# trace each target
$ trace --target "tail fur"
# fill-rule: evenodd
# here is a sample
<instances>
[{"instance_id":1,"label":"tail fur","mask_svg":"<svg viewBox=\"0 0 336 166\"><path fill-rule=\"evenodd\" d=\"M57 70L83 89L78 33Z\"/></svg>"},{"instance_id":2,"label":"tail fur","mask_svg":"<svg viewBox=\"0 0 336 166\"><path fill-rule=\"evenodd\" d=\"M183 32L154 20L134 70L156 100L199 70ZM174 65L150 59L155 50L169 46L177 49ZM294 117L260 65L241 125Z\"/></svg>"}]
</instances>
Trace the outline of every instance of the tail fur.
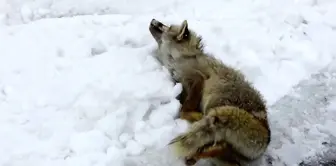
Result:
<instances>
[{"instance_id":1,"label":"tail fur","mask_svg":"<svg viewBox=\"0 0 336 166\"><path fill-rule=\"evenodd\" d=\"M267 126L247 111L235 107L227 106L212 108L204 118L198 121L193 123L188 131L172 140L170 144L176 152L179 157L194 158L198 155L198 159L202 158L202 154L211 154L208 157L212 155L218 157L218 155L225 156L225 153L235 153L248 160L252 160L257 158L263 154L267 148L270 138L270 133ZM217 154L222 153L224 154Z\"/></svg>"}]
</instances>

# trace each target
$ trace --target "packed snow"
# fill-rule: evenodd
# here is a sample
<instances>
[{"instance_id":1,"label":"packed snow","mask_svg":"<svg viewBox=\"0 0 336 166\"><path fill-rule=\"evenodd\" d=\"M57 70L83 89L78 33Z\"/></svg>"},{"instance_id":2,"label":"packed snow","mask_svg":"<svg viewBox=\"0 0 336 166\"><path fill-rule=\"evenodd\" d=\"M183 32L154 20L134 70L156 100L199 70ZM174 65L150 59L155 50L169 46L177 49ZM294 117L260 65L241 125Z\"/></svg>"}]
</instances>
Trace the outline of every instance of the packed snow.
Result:
<instances>
[{"instance_id":1,"label":"packed snow","mask_svg":"<svg viewBox=\"0 0 336 166\"><path fill-rule=\"evenodd\" d=\"M176 97L181 91L181 84L174 85L168 72L152 56L152 51L156 44L148 30L150 19L155 18L166 23L181 23L184 19L188 20L189 27L203 36L206 50L226 63L242 70L250 81L258 88L265 97L270 108L270 121L274 138L268 152L278 163L273 165L294 165L323 149L320 145L336 134L334 127L336 123L335 112L336 94L331 101L327 111L316 113L317 109L304 109L278 106L279 100L292 92L294 86L333 63L336 52L336 2L332 0L281 0L277 1L261 0L177 0L167 1L141 0L0 0L0 7L0 155L0 166L142 166L147 165L157 166L184 165L169 150L166 145L173 137L187 129L188 125L185 121L175 118L180 105Z\"/></svg>"}]
</instances>

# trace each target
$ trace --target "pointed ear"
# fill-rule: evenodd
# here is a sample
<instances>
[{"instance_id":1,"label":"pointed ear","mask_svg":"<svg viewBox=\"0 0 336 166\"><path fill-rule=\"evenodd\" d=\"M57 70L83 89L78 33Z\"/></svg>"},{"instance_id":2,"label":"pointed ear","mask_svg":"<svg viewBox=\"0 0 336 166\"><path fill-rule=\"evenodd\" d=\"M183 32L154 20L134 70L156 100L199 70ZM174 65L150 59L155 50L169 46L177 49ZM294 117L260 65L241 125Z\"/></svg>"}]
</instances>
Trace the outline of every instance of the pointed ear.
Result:
<instances>
[{"instance_id":1,"label":"pointed ear","mask_svg":"<svg viewBox=\"0 0 336 166\"><path fill-rule=\"evenodd\" d=\"M187 20L184 20L182 23L179 33L177 37L178 42L179 41L186 37L190 36L189 35L188 25Z\"/></svg>"}]
</instances>

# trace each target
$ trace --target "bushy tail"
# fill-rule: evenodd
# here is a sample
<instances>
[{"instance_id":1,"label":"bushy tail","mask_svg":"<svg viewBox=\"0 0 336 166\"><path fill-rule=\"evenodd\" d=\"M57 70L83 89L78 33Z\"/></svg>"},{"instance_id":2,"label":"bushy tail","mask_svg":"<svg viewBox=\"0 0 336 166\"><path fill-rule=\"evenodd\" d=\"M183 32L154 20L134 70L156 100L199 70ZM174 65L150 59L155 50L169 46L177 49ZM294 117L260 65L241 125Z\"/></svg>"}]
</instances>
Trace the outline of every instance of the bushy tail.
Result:
<instances>
[{"instance_id":1,"label":"bushy tail","mask_svg":"<svg viewBox=\"0 0 336 166\"><path fill-rule=\"evenodd\" d=\"M187 132L173 139L170 144L175 150L175 151L178 156L197 160L202 158L206 158L227 156L228 154L235 153L244 158L250 160L256 159L265 152L270 141L270 132L267 124L263 123L248 112L237 107L225 106L210 109L208 114L198 121L193 123Z\"/></svg>"}]
</instances>

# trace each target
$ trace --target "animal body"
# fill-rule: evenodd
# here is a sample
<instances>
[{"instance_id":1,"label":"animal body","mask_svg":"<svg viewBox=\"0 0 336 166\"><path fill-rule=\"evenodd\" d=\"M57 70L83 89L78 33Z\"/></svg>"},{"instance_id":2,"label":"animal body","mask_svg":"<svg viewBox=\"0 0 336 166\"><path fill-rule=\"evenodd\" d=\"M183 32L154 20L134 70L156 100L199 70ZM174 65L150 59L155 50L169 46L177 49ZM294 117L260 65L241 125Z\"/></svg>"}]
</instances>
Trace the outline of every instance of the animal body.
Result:
<instances>
[{"instance_id":1,"label":"animal body","mask_svg":"<svg viewBox=\"0 0 336 166\"><path fill-rule=\"evenodd\" d=\"M199 159L210 159L216 166L235 165L242 165L247 162L259 158L265 152L270 142L270 138L271 133L268 122L266 104L261 95L245 78L241 72L223 63L211 55L204 52L203 49L202 38L189 28L186 19L179 25L172 25L168 26L157 20L153 19L150 23L149 30L158 45L155 56L161 64L167 68L176 82L180 82L183 87L181 98L182 106L179 113L181 118L190 122L191 126L186 132L178 136L171 141L170 145L175 149L178 156L183 157L186 165L194 165Z\"/></svg>"}]
</instances>

